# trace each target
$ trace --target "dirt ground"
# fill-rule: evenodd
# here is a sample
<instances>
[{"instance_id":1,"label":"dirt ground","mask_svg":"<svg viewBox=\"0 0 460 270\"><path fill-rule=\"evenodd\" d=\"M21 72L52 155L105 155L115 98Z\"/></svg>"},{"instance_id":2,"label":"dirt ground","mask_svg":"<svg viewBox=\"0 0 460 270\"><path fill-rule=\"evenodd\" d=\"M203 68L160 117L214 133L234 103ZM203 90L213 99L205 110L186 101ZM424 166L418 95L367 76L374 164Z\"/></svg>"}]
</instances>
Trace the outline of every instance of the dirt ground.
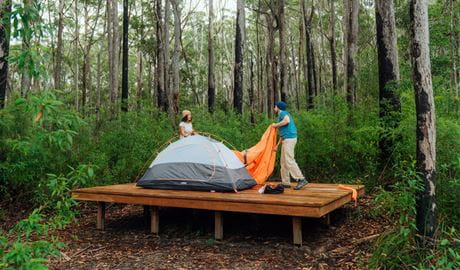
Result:
<instances>
[{"instance_id":1,"label":"dirt ground","mask_svg":"<svg viewBox=\"0 0 460 270\"><path fill-rule=\"evenodd\" d=\"M106 231L95 230L96 204L80 204L80 214L78 222L60 233L60 238L66 245L61 257L50 262L50 267L56 269L285 269L364 269L370 255L372 242L366 238L383 232L388 226L387 221L370 219L367 214L369 207L369 198L360 198L360 205L356 208L350 204L332 213L332 226L323 225L318 219L303 219L303 246L297 247L292 244L292 226L290 217L228 213L224 213L224 241L213 240L213 213L209 211L165 208L160 210L160 235L156 236L149 233L148 218L144 216L142 206L111 205L107 210Z\"/></svg>"}]
</instances>

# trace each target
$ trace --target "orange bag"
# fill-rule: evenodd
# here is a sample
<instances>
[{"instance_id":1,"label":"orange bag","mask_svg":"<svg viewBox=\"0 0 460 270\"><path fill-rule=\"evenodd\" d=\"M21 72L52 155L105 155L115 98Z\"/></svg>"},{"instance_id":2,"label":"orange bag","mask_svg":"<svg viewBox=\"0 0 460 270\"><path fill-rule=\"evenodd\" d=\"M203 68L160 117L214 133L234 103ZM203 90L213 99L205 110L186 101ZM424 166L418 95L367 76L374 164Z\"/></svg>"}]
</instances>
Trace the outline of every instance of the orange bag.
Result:
<instances>
[{"instance_id":1,"label":"orange bag","mask_svg":"<svg viewBox=\"0 0 460 270\"><path fill-rule=\"evenodd\" d=\"M277 130L270 125L266 130L262 136L259 142L254 146L241 152L237 151L233 151L238 158L245 164L248 171L252 177L256 180L257 184L264 184L273 172L275 166L277 146Z\"/></svg>"}]
</instances>

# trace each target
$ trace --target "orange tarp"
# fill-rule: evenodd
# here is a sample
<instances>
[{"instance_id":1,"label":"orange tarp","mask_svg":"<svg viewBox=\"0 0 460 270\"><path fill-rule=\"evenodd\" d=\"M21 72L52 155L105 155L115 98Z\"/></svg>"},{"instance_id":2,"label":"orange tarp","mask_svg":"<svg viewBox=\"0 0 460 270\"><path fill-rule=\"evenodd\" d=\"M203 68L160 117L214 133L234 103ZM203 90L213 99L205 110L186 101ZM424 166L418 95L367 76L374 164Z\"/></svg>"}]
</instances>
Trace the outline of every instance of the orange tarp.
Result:
<instances>
[{"instance_id":1,"label":"orange tarp","mask_svg":"<svg viewBox=\"0 0 460 270\"><path fill-rule=\"evenodd\" d=\"M258 143L254 146L241 152L237 151L233 151L238 158L245 164L247 169L251 176L255 179L258 184L264 184L272 173L274 169L276 159L277 143L277 132L275 127L269 126L266 130Z\"/></svg>"}]
</instances>

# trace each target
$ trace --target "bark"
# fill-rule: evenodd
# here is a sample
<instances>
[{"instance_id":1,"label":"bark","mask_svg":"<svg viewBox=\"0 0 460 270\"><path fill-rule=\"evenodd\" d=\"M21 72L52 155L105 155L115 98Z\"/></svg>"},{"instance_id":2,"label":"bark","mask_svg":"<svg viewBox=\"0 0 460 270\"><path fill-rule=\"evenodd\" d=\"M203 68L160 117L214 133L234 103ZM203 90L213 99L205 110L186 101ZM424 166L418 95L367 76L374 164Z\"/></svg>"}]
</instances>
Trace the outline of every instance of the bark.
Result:
<instances>
[{"instance_id":1,"label":"bark","mask_svg":"<svg viewBox=\"0 0 460 270\"><path fill-rule=\"evenodd\" d=\"M254 110L254 104L255 100L254 91L254 58L251 52L250 61L250 78L249 97L250 116L250 119L251 123L255 123Z\"/></svg>"},{"instance_id":2,"label":"bark","mask_svg":"<svg viewBox=\"0 0 460 270\"><path fill-rule=\"evenodd\" d=\"M101 121L100 120L100 116L101 100L101 78L102 74L101 67L101 55L99 52L97 55L97 69L96 88L97 95L96 106L96 114L97 122Z\"/></svg>"},{"instance_id":3,"label":"bark","mask_svg":"<svg viewBox=\"0 0 460 270\"><path fill-rule=\"evenodd\" d=\"M265 109L265 99L262 91L263 85L263 72L262 67L263 61L261 53L260 38L260 32L259 28L260 24L260 12L257 12L256 15L256 31L255 29L256 35L256 56L257 62L256 60L257 68L257 94L259 102L258 104L259 110L260 114L261 113L265 112L264 107ZM260 9L260 0L258 0L257 5L258 9Z\"/></svg>"},{"instance_id":4,"label":"bark","mask_svg":"<svg viewBox=\"0 0 460 270\"><path fill-rule=\"evenodd\" d=\"M346 51L346 96L347 102L350 107L354 106L355 102L355 98L357 85L356 62L358 34L358 24L359 2L358 0L348 0L347 8L345 12L348 16L346 36L347 40Z\"/></svg>"},{"instance_id":5,"label":"bark","mask_svg":"<svg viewBox=\"0 0 460 270\"><path fill-rule=\"evenodd\" d=\"M173 74L172 87L172 104L170 105L174 113L178 114L179 111L178 102L180 91L180 69L179 65L180 57L181 35L181 12L179 4L179 0L172 0L171 2L173 6L174 22L174 50L172 60L172 70Z\"/></svg>"},{"instance_id":6,"label":"bark","mask_svg":"<svg viewBox=\"0 0 460 270\"><path fill-rule=\"evenodd\" d=\"M245 34L245 19L244 4L244 0L237 0L237 14L236 21L235 44L235 55L234 78L234 93L233 106L235 111L242 114L243 110L243 53Z\"/></svg>"},{"instance_id":7,"label":"bark","mask_svg":"<svg viewBox=\"0 0 460 270\"><path fill-rule=\"evenodd\" d=\"M336 53L335 24L335 1L329 1L330 3L330 31L331 31L329 39L330 47L331 64L333 88L334 94L336 94L338 89L337 74L337 58Z\"/></svg>"},{"instance_id":8,"label":"bark","mask_svg":"<svg viewBox=\"0 0 460 270\"><path fill-rule=\"evenodd\" d=\"M164 17L163 26L163 36L164 34L163 43L163 50L164 58L163 56L164 66L164 96L164 111L169 113L168 114L171 116L170 104L172 103L172 100L170 88L170 73L169 42L170 37L169 34L169 25L168 25L170 18L171 5L170 0L165 0Z\"/></svg>"},{"instance_id":9,"label":"bark","mask_svg":"<svg viewBox=\"0 0 460 270\"><path fill-rule=\"evenodd\" d=\"M399 80L399 70L397 44L397 35L396 31L394 9L393 0L379 0L375 1L376 20L377 46L378 56L379 84L379 98L380 112L379 110L380 121L383 131L379 142L380 150L380 161L382 169L386 167L394 150L394 142L389 134L393 134L393 130L399 126L401 107L399 97L397 93L397 87Z\"/></svg>"},{"instance_id":10,"label":"bark","mask_svg":"<svg viewBox=\"0 0 460 270\"><path fill-rule=\"evenodd\" d=\"M109 68L108 72L109 78L108 78L110 97L110 102L111 100L110 106L112 110L114 100L115 100L114 94L113 87L113 74L112 76L113 68L113 50L114 52L113 43L113 35L112 26L113 28L112 19L112 8L113 0L107 0L106 2L107 26L107 30L108 52L108 68Z\"/></svg>"},{"instance_id":11,"label":"bark","mask_svg":"<svg viewBox=\"0 0 460 270\"><path fill-rule=\"evenodd\" d=\"M155 76L157 91L157 105L160 110L165 111L166 105L165 93L164 76L165 71L164 62L164 52L163 54L164 47L163 43L164 43L162 12L162 0L156 0L156 39L157 45L156 54L157 52L156 59L156 76Z\"/></svg>"},{"instance_id":12,"label":"bark","mask_svg":"<svg viewBox=\"0 0 460 270\"><path fill-rule=\"evenodd\" d=\"M286 46L286 42L285 17L284 6L285 4L284 0L278 0L278 22L279 38L280 54L279 58L280 70L280 88L281 100L287 102L287 93L288 81L287 64L286 55L287 57Z\"/></svg>"},{"instance_id":13,"label":"bark","mask_svg":"<svg viewBox=\"0 0 460 270\"><path fill-rule=\"evenodd\" d=\"M215 85L214 64L214 59L213 36L213 30L212 26L213 22L213 0L209 0L209 4L208 27L208 110L210 113L214 113L215 101Z\"/></svg>"},{"instance_id":14,"label":"bark","mask_svg":"<svg viewBox=\"0 0 460 270\"><path fill-rule=\"evenodd\" d=\"M112 61L111 77L112 83L111 95L112 109L112 114L116 115L116 104L118 97L119 77L118 79L119 65L119 48L118 15L118 1L114 0L108 0L113 3L111 5L111 20L112 27L111 25L112 35L112 49L111 53Z\"/></svg>"},{"instance_id":15,"label":"bark","mask_svg":"<svg viewBox=\"0 0 460 270\"><path fill-rule=\"evenodd\" d=\"M74 50L75 73L74 79L74 83L76 98L75 102L76 110L78 111L80 106L79 103L79 84L78 86L79 80L79 65L78 60L79 40L79 22L78 18L79 14L78 9L78 0L75 0L74 5L75 26L74 33L75 37Z\"/></svg>"},{"instance_id":16,"label":"bark","mask_svg":"<svg viewBox=\"0 0 460 270\"><path fill-rule=\"evenodd\" d=\"M452 66L452 86L455 91L457 99L459 96L459 71L457 66L460 56L459 57L460 47L460 38L458 29L459 21L459 14L455 11L456 7L456 4L458 5L458 0L457 3L454 0L450 0L451 24L450 23L451 31L451 44L452 50L451 48Z\"/></svg>"},{"instance_id":17,"label":"bark","mask_svg":"<svg viewBox=\"0 0 460 270\"><path fill-rule=\"evenodd\" d=\"M28 93L31 87L31 80L29 72L27 68L22 70L21 79L21 96L25 97ZM26 32L23 37L22 44L22 50L25 51L29 51L30 49L31 42L30 37ZM23 0L24 6L31 6L32 4L32 0Z\"/></svg>"},{"instance_id":18,"label":"bark","mask_svg":"<svg viewBox=\"0 0 460 270\"><path fill-rule=\"evenodd\" d=\"M267 112L269 117L271 117L273 112L272 107L274 106L276 89L276 84L275 82L276 72L273 71L277 68L275 67L274 44L274 32L273 19L272 15L267 13L266 15L265 13L268 33L268 36L266 40L267 45L266 56L266 67L267 81L266 79L267 85Z\"/></svg>"},{"instance_id":19,"label":"bark","mask_svg":"<svg viewBox=\"0 0 460 270\"><path fill-rule=\"evenodd\" d=\"M416 169L418 174L423 180L423 190L419 192L417 199L417 207L416 222L417 228L420 234L427 237L433 237L436 231L437 219L437 208L435 198L435 191L436 183L435 179L436 161L436 149L435 108L433 96L430 61L429 44L428 7L428 0L410 0L410 20L411 24L410 28L413 80L415 93L416 113L417 122L416 127Z\"/></svg>"},{"instance_id":20,"label":"bark","mask_svg":"<svg viewBox=\"0 0 460 270\"><path fill-rule=\"evenodd\" d=\"M128 109L128 93L129 95L128 80L129 56L128 40L129 26L129 13L128 15L129 9L128 0L123 0L123 35L122 39L123 41L122 56L123 54L122 63L122 78L121 101L121 110L127 113Z\"/></svg>"},{"instance_id":21,"label":"bark","mask_svg":"<svg viewBox=\"0 0 460 270\"><path fill-rule=\"evenodd\" d=\"M56 54L54 70L53 74L54 76L54 88L57 89L61 89L62 65L62 58L63 40L64 18L64 0L59 0L58 7L58 24L57 37Z\"/></svg>"},{"instance_id":22,"label":"bark","mask_svg":"<svg viewBox=\"0 0 460 270\"><path fill-rule=\"evenodd\" d=\"M140 40L137 50L138 56L138 60L137 67L138 65L137 78L137 109L141 111L141 104L144 96L143 83L143 55L141 46L140 42L144 40L144 27L142 24L139 32ZM140 6L141 10L141 20L145 19L144 18L143 6L141 2ZM149 79L150 81L150 77L149 75Z\"/></svg>"},{"instance_id":23,"label":"bark","mask_svg":"<svg viewBox=\"0 0 460 270\"><path fill-rule=\"evenodd\" d=\"M311 40L311 24L314 12L314 7L312 6L310 15L307 18L307 12L305 2L305 0L302 0L302 7L303 19L305 34L305 46L306 64L304 64L304 71L305 81L307 82L306 87L307 109L314 109L314 103L313 101L315 89L314 62L313 48Z\"/></svg>"},{"instance_id":24,"label":"bark","mask_svg":"<svg viewBox=\"0 0 460 270\"><path fill-rule=\"evenodd\" d=\"M10 35L9 37L10 27L10 19L5 20L5 17L10 13L11 9L11 0L0 0L0 19L2 20L2 24L0 24L0 109L4 108L6 97L6 92L8 81L8 65L9 47L9 43Z\"/></svg>"}]
</instances>

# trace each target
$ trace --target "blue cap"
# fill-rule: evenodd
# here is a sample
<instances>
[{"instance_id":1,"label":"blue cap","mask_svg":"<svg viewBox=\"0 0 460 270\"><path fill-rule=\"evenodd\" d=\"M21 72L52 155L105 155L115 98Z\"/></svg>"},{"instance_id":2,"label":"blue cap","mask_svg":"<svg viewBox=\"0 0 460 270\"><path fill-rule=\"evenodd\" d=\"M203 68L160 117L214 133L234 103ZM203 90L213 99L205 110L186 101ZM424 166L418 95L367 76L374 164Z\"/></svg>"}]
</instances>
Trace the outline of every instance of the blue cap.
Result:
<instances>
[{"instance_id":1,"label":"blue cap","mask_svg":"<svg viewBox=\"0 0 460 270\"><path fill-rule=\"evenodd\" d=\"M287 104L285 102L281 101L277 102L276 101L275 106L277 106L280 110L284 110L282 111L286 110L287 106Z\"/></svg>"}]
</instances>

